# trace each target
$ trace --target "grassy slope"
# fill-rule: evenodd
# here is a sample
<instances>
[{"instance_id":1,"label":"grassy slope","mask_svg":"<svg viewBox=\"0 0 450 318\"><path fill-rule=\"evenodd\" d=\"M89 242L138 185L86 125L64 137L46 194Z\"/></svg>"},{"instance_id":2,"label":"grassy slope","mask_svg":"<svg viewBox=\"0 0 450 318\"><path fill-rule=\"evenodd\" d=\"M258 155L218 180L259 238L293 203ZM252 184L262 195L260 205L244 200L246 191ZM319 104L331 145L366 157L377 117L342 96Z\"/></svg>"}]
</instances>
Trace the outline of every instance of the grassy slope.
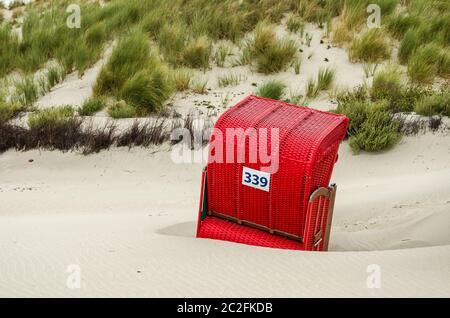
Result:
<instances>
[{"instance_id":1,"label":"grassy slope","mask_svg":"<svg viewBox=\"0 0 450 318\"><path fill-rule=\"evenodd\" d=\"M198 89L190 78L189 68L207 69L214 63L223 66L229 50L224 44L223 39L242 49L239 64L248 64L260 73L276 73L297 62L295 43L287 39L278 39L272 29L287 14L287 27L293 33L303 35L304 22L311 22L327 29L336 43L346 47L352 60L375 64L389 59L393 45L399 45L398 61L406 66L410 83L404 84L386 70L375 76L373 88L366 91L364 98L351 92L342 94L338 99L340 106L338 110L353 116L355 109L359 118L366 118L359 127L366 137L358 136L358 129L352 132L358 148L366 150L379 150L393 143L384 140L374 147L372 140L364 142L367 138L380 139L377 134L368 134L373 125L386 125L388 134L396 134L390 113L415 110L426 115L447 115L447 107L440 105L447 102L448 91L445 87L438 93L439 97L429 97L436 93L426 88L418 88L417 85L428 85L440 77L448 81L450 74L450 56L448 47L450 43L450 2L443 0L413 0L400 7L397 0L373 0L288 1L264 0L231 1L193 0L188 2L181 0L121 0L109 1L103 6L91 1L80 1L82 22L80 28L69 29L65 23L70 14L65 11L71 0L56 0L49 3L39 1L27 6L21 24L18 19L0 25L0 42L7 44L0 47L0 79L13 71L20 71L24 76L16 85L16 95L13 99L15 109L32 105L35 100L63 78L66 74L76 70L80 74L98 60L106 44L118 38L118 43L109 60L100 73L94 90L97 99L106 100L112 97L113 101L108 112L112 117L137 116L160 111L174 90ZM334 74L323 69L317 80L311 79L305 95L313 98L321 90L328 90L332 85ZM380 5L382 16L381 29L366 29L367 7L370 3ZM31 75L45 66L51 59L59 65L47 73L47 78L35 80ZM23 27L21 41L13 30L14 25ZM354 109L350 109L355 102L364 103ZM247 34L256 29L254 36L249 38ZM397 141L398 137L394 136L388 140ZM215 48L214 43L222 43ZM225 82L238 82L229 79ZM234 12L229 15L222 12Z\"/></svg>"}]
</instances>

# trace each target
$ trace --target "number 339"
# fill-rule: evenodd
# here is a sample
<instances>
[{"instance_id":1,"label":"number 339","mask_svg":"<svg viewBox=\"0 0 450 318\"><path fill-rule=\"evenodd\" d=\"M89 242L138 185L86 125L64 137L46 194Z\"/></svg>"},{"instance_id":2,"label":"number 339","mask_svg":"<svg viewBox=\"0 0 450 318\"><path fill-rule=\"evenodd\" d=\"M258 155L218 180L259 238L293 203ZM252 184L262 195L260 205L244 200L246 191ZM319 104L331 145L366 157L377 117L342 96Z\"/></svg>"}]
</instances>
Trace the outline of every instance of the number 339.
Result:
<instances>
[{"instance_id":1,"label":"number 339","mask_svg":"<svg viewBox=\"0 0 450 318\"><path fill-rule=\"evenodd\" d=\"M244 184L245 183L252 184L256 186L266 187L268 182L267 178L265 177L261 177L255 174L251 174L250 172L245 172Z\"/></svg>"}]
</instances>

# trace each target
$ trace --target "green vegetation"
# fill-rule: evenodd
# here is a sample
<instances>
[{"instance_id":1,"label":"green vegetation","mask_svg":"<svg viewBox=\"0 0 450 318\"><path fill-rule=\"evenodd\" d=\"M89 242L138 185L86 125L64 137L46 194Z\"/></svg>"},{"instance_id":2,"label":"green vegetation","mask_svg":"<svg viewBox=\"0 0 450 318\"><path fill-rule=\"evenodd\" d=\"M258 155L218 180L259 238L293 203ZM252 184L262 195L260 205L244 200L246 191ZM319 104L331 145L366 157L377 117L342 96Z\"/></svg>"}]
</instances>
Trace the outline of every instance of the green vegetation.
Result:
<instances>
[{"instance_id":1,"label":"green vegetation","mask_svg":"<svg viewBox=\"0 0 450 318\"><path fill-rule=\"evenodd\" d=\"M126 102L122 100L115 103L109 107L107 111L109 115L113 118L117 119L122 118L129 118L136 117L137 113L135 108L132 106L127 104Z\"/></svg>"},{"instance_id":2,"label":"green vegetation","mask_svg":"<svg viewBox=\"0 0 450 318\"><path fill-rule=\"evenodd\" d=\"M398 54L398 58L400 62L404 64L407 63L411 55L414 51L419 45L420 42L417 33L415 29L411 30L408 30L405 34L400 43Z\"/></svg>"},{"instance_id":3,"label":"green vegetation","mask_svg":"<svg viewBox=\"0 0 450 318\"><path fill-rule=\"evenodd\" d=\"M202 36L193 40L187 45L182 54L182 63L186 66L194 68L200 68L204 69L209 68L210 61L210 57L212 52L212 46L210 40L206 36Z\"/></svg>"},{"instance_id":4,"label":"green vegetation","mask_svg":"<svg viewBox=\"0 0 450 318\"><path fill-rule=\"evenodd\" d=\"M395 98L401 93L402 89L400 74L398 68L390 66L386 68L379 72L375 75L373 80L371 92L371 96L373 100L378 100L388 98Z\"/></svg>"},{"instance_id":5,"label":"green vegetation","mask_svg":"<svg viewBox=\"0 0 450 318\"><path fill-rule=\"evenodd\" d=\"M225 62L228 56L232 55L232 47L226 42L221 42L217 47L214 54L214 60L218 67L223 67L225 66Z\"/></svg>"},{"instance_id":6,"label":"green vegetation","mask_svg":"<svg viewBox=\"0 0 450 318\"><path fill-rule=\"evenodd\" d=\"M207 94L207 87L208 81L206 80L198 79L194 79L194 80L192 83L192 91L197 94Z\"/></svg>"},{"instance_id":7,"label":"green vegetation","mask_svg":"<svg viewBox=\"0 0 450 318\"><path fill-rule=\"evenodd\" d=\"M420 20L418 17L405 14L398 14L387 17L387 21L386 26L387 29L394 38L398 39L402 39L408 30L410 30L416 27L420 24Z\"/></svg>"},{"instance_id":8,"label":"green vegetation","mask_svg":"<svg viewBox=\"0 0 450 318\"><path fill-rule=\"evenodd\" d=\"M297 46L293 40L287 39L277 39L274 29L274 25L263 23L258 24L255 30L254 38L248 44L249 55L251 59L256 61L256 67L257 71L266 74L278 72L286 69L297 55Z\"/></svg>"},{"instance_id":9,"label":"green vegetation","mask_svg":"<svg viewBox=\"0 0 450 318\"><path fill-rule=\"evenodd\" d=\"M450 116L450 89L445 89L438 93L433 95L427 96L422 97L415 106L414 111L419 114L427 116L440 115Z\"/></svg>"},{"instance_id":10,"label":"green vegetation","mask_svg":"<svg viewBox=\"0 0 450 318\"><path fill-rule=\"evenodd\" d=\"M430 43L426 45L418 48L412 55L409 60L408 65L408 74L412 81L418 83L423 83L427 84L432 82L437 74L439 65L440 54L440 49L435 43Z\"/></svg>"},{"instance_id":11,"label":"green vegetation","mask_svg":"<svg viewBox=\"0 0 450 318\"><path fill-rule=\"evenodd\" d=\"M30 115L28 121L29 128L34 130L51 129L60 127L65 125L69 121L73 119L75 115L74 109L70 106L63 106L59 107L50 108L36 112Z\"/></svg>"},{"instance_id":12,"label":"green vegetation","mask_svg":"<svg viewBox=\"0 0 450 318\"><path fill-rule=\"evenodd\" d=\"M190 70L186 69L178 69L174 71L173 76L173 81L175 86L175 90L178 91L184 91L189 89L191 84L192 77L192 73Z\"/></svg>"},{"instance_id":13,"label":"green vegetation","mask_svg":"<svg viewBox=\"0 0 450 318\"><path fill-rule=\"evenodd\" d=\"M32 76L27 76L15 82L15 87L14 100L18 102L23 106L30 106L38 99L39 95L39 90L37 84Z\"/></svg>"},{"instance_id":14,"label":"green vegetation","mask_svg":"<svg viewBox=\"0 0 450 318\"><path fill-rule=\"evenodd\" d=\"M238 85L243 78L241 75L234 73L229 73L227 74L218 76L218 83L219 87L235 86Z\"/></svg>"},{"instance_id":15,"label":"green vegetation","mask_svg":"<svg viewBox=\"0 0 450 318\"><path fill-rule=\"evenodd\" d=\"M100 111L105 107L105 101L102 99L93 98L85 101L82 105L78 110L79 115L84 116L91 116Z\"/></svg>"},{"instance_id":16,"label":"green vegetation","mask_svg":"<svg viewBox=\"0 0 450 318\"><path fill-rule=\"evenodd\" d=\"M300 33L301 36L303 36L304 26L304 24L300 16L296 14L292 13L290 13L287 18L286 23L287 29L291 32L296 33Z\"/></svg>"},{"instance_id":17,"label":"green vegetation","mask_svg":"<svg viewBox=\"0 0 450 318\"><path fill-rule=\"evenodd\" d=\"M305 94L307 98L315 97L317 96L319 92L317 88L316 82L313 78L309 78L306 85L306 90Z\"/></svg>"},{"instance_id":18,"label":"green vegetation","mask_svg":"<svg viewBox=\"0 0 450 318\"><path fill-rule=\"evenodd\" d=\"M385 36L381 30L374 28L364 33L360 38L354 40L349 48L349 54L350 58L354 61L360 61L372 63L376 63L389 58L390 56L390 48L386 41Z\"/></svg>"},{"instance_id":19,"label":"green vegetation","mask_svg":"<svg viewBox=\"0 0 450 318\"><path fill-rule=\"evenodd\" d=\"M299 57L293 61L292 65L294 69L294 71L296 75L300 74L301 65L302 61L301 57Z\"/></svg>"},{"instance_id":20,"label":"green vegetation","mask_svg":"<svg viewBox=\"0 0 450 318\"><path fill-rule=\"evenodd\" d=\"M94 90L96 96L112 95L119 99L123 99L131 106L150 112L160 111L164 102L171 94L173 90L172 81L167 69L154 52L151 52L149 43L144 33L134 30L123 37L118 44L107 63L102 69L98 77Z\"/></svg>"},{"instance_id":21,"label":"green vegetation","mask_svg":"<svg viewBox=\"0 0 450 318\"><path fill-rule=\"evenodd\" d=\"M12 119L20 112L24 110L19 104L9 103L3 100L0 100L0 125L5 123Z\"/></svg>"},{"instance_id":22,"label":"green vegetation","mask_svg":"<svg viewBox=\"0 0 450 318\"><path fill-rule=\"evenodd\" d=\"M8 7L9 10L11 10L15 9L19 7L25 6L25 2L22 0L13 0L15 1L11 1Z\"/></svg>"},{"instance_id":23,"label":"green vegetation","mask_svg":"<svg viewBox=\"0 0 450 318\"><path fill-rule=\"evenodd\" d=\"M172 83L170 82L168 73L163 67L152 71L140 71L128 80L124 84L120 91L120 97L128 103L142 111L143 109L147 112L159 112L162 108L163 104L170 96L173 90Z\"/></svg>"},{"instance_id":24,"label":"green vegetation","mask_svg":"<svg viewBox=\"0 0 450 318\"><path fill-rule=\"evenodd\" d=\"M394 145L400 139L400 135L398 131L398 123L394 121L389 113L380 109L374 109L368 111L366 119L355 136L351 137L349 143L354 153L358 153L362 150L370 152L374 152L386 149Z\"/></svg>"},{"instance_id":25,"label":"green vegetation","mask_svg":"<svg viewBox=\"0 0 450 318\"><path fill-rule=\"evenodd\" d=\"M305 94L307 98L315 97L322 91L330 89L334 81L335 77L335 70L328 68L320 68L318 73L317 80L312 78L308 79L305 90Z\"/></svg>"},{"instance_id":26,"label":"green vegetation","mask_svg":"<svg viewBox=\"0 0 450 318\"><path fill-rule=\"evenodd\" d=\"M269 80L258 87L258 90L256 91L256 95L259 96L263 97L277 100L281 100L284 96L285 95L286 85L282 82L278 80Z\"/></svg>"},{"instance_id":27,"label":"green vegetation","mask_svg":"<svg viewBox=\"0 0 450 318\"><path fill-rule=\"evenodd\" d=\"M330 89L334 81L335 77L335 70L328 68L321 68L318 73L317 84L317 90L320 91L326 90Z\"/></svg>"}]
</instances>

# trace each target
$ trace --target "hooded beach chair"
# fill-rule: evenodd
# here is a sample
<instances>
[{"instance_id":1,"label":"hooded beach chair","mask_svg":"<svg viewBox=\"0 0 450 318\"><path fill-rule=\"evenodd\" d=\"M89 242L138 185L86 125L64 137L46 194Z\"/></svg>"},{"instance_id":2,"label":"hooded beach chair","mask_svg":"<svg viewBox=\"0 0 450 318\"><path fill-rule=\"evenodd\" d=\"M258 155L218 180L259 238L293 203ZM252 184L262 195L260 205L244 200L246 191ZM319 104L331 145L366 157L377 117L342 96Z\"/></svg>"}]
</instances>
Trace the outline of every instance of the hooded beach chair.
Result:
<instances>
[{"instance_id":1,"label":"hooded beach chair","mask_svg":"<svg viewBox=\"0 0 450 318\"><path fill-rule=\"evenodd\" d=\"M197 231L197 237L221 240L258 246L299 250L309 250L320 251L328 249L333 209L337 186L329 183L333 168L337 158L339 144L345 137L348 121L345 116L292 105L284 102L253 96L249 96L222 114L215 125L210 139L208 163L203 171ZM259 155L260 151L272 154L271 162Z\"/></svg>"}]
</instances>

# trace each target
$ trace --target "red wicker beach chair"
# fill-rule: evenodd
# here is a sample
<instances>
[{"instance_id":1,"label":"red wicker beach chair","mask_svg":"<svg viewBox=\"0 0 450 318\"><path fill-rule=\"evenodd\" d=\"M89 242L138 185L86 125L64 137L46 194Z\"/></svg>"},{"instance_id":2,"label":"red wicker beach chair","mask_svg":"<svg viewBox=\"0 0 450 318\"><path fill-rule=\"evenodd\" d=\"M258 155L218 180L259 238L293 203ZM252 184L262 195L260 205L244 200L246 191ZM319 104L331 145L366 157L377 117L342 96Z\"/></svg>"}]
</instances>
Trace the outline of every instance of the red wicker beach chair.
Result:
<instances>
[{"instance_id":1,"label":"red wicker beach chair","mask_svg":"<svg viewBox=\"0 0 450 318\"><path fill-rule=\"evenodd\" d=\"M333 208L337 185L329 185L332 170L336 161L339 144L344 139L349 120L344 116L302 107L274 100L250 96L228 110L218 119L211 137L208 163L203 172L197 232L197 237L222 240L258 246L289 249L322 251L328 248ZM278 155L278 163L274 165L275 155L270 163L254 155L262 150ZM265 129L267 138L259 133ZM219 160L221 151L223 160Z\"/></svg>"}]
</instances>

